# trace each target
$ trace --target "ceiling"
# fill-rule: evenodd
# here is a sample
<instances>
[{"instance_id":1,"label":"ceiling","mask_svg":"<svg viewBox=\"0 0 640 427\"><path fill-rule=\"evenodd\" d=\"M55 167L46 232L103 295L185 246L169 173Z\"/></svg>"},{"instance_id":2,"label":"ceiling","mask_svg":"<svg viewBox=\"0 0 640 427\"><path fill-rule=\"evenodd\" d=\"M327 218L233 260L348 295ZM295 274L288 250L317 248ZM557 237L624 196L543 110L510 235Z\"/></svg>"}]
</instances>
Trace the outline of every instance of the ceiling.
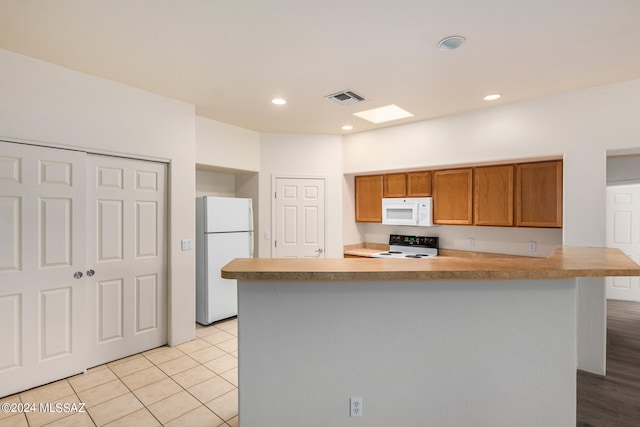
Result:
<instances>
[{"instance_id":1,"label":"ceiling","mask_svg":"<svg viewBox=\"0 0 640 427\"><path fill-rule=\"evenodd\" d=\"M439 117L583 88L640 78L640 0L446 0L50 0L0 0L0 48L194 104L197 115L261 132L344 134ZM376 125L356 117L352 113L393 103L413 113L414 117ZM349 88L368 99L347 107L325 100L325 96ZM438 40L451 35L463 35L467 42L458 50L446 52L437 49ZM483 101L484 95L501 92L502 98L496 101ZM276 96L287 99L287 105L275 106L269 101ZM355 129L345 132L340 127L350 123Z\"/></svg>"}]
</instances>

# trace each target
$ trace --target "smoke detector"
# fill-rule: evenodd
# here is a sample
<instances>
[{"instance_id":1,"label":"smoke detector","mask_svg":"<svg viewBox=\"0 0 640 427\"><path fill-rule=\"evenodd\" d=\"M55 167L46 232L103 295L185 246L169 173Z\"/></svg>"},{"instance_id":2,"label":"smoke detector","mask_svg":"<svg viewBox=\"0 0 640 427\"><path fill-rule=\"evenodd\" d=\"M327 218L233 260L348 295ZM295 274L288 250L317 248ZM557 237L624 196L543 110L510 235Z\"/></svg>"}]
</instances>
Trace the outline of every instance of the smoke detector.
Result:
<instances>
[{"instance_id":1,"label":"smoke detector","mask_svg":"<svg viewBox=\"0 0 640 427\"><path fill-rule=\"evenodd\" d=\"M326 96L325 95L325 99L326 99L344 106L346 106L367 100L364 97L350 90L346 90Z\"/></svg>"}]
</instances>

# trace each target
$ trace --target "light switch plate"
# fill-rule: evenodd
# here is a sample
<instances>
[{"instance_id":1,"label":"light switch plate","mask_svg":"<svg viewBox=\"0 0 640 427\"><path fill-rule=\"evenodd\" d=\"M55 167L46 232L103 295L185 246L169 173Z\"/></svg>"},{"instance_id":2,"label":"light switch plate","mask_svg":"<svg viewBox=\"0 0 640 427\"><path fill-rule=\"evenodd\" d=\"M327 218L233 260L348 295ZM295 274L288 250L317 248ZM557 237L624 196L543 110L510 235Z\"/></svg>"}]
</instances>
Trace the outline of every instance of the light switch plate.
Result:
<instances>
[{"instance_id":1,"label":"light switch plate","mask_svg":"<svg viewBox=\"0 0 640 427\"><path fill-rule=\"evenodd\" d=\"M193 243L192 239L183 239L185 240L181 240L181 247L182 251L192 250L193 248Z\"/></svg>"}]
</instances>

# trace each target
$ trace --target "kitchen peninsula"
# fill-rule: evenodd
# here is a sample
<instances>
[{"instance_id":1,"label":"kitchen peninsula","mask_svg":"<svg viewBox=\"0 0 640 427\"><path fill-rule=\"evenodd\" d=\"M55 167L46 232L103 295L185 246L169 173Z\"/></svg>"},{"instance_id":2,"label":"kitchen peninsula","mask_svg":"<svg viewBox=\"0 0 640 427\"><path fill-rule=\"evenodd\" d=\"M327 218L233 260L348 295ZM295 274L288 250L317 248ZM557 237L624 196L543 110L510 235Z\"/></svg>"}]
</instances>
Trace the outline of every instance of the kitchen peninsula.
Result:
<instances>
[{"instance_id":1,"label":"kitchen peninsula","mask_svg":"<svg viewBox=\"0 0 640 427\"><path fill-rule=\"evenodd\" d=\"M242 426L323 425L415 425L568 426L576 423L576 278L590 276L640 276L640 266L614 248L560 247L547 258L462 258L444 257L416 260L363 259L236 259L223 268L222 276L238 279L239 311L239 407ZM349 403L352 397L362 397L362 418L350 418Z\"/></svg>"}]
</instances>

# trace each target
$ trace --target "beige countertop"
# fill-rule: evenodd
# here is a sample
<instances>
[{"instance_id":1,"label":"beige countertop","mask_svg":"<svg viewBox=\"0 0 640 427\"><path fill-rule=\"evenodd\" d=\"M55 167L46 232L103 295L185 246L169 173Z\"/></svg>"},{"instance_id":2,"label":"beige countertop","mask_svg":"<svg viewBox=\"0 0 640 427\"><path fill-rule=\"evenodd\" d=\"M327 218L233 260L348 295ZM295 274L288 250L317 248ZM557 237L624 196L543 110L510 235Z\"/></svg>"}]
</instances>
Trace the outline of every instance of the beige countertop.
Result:
<instances>
[{"instance_id":1,"label":"beige countertop","mask_svg":"<svg viewBox=\"0 0 640 427\"><path fill-rule=\"evenodd\" d=\"M461 257L447 256L419 259L334 258L315 259L283 258L237 258L222 268L222 277L247 281L382 281L409 280L470 280L501 279L508 280L551 279L559 279L581 277L640 276L640 266L618 249L604 248L560 246L547 258L512 257L496 255L491 257Z\"/></svg>"},{"instance_id":2,"label":"beige countertop","mask_svg":"<svg viewBox=\"0 0 640 427\"><path fill-rule=\"evenodd\" d=\"M363 243L361 244L344 245L344 255L348 255L364 257L370 257L376 253L387 251L389 250L389 244L384 244Z\"/></svg>"},{"instance_id":3,"label":"beige countertop","mask_svg":"<svg viewBox=\"0 0 640 427\"><path fill-rule=\"evenodd\" d=\"M363 257L371 257L377 253L390 250L388 244L361 243L363 244L344 245L344 255L347 255ZM480 252L465 251L446 249L440 248L437 256L468 258L468 257L491 258L499 257L506 258L514 258L512 257L522 258L522 256L514 255L500 254Z\"/></svg>"}]
</instances>

